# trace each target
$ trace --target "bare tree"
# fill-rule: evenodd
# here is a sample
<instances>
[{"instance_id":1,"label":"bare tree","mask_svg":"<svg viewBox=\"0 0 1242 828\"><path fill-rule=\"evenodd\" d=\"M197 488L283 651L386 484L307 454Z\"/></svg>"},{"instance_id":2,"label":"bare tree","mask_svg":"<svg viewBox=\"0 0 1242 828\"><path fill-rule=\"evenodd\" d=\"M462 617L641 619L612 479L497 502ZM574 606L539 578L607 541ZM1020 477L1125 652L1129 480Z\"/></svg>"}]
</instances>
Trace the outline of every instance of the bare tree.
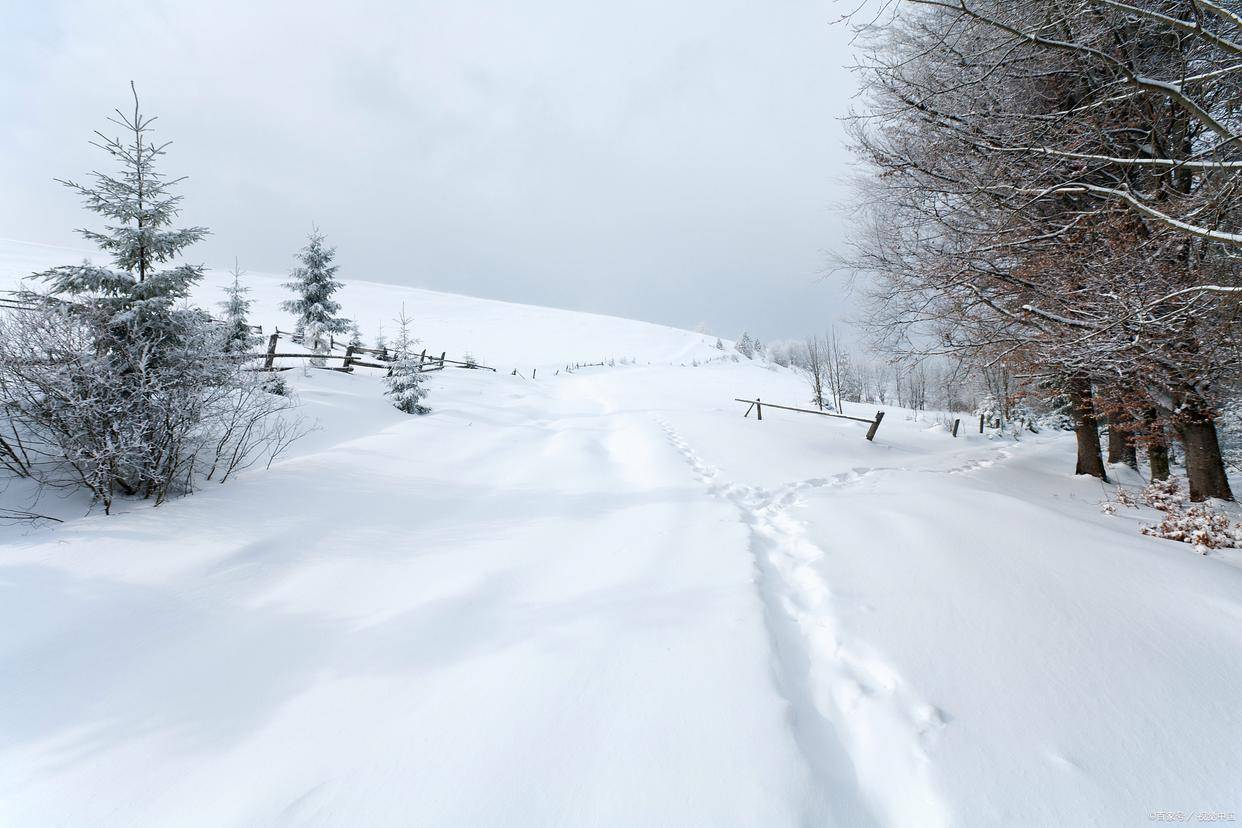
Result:
<instances>
[{"instance_id":1,"label":"bare tree","mask_svg":"<svg viewBox=\"0 0 1242 828\"><path fill-rule=\"evenodd\" d=\"M825 391L825 382L827 378L829 368L828 349L823 339L817 336L807 337L805 344L805 365L803 369L806 374L812 390L811 402L816 405L819 410L823 410L826 404Z\"/></svg>"},{"instance_id":2,"label":"bare tree","mask_svg":"<svg viewBox=\"0 0 1242 828\"><path fill-rule=\"evenodd\" d=\"M858 153L877 173L866 186L851 267L874 273L872 335L889 347L913 355L950 354L986 367L1007 363L1058 386L1068 395L1079 427L1079 472L1103 476L1094 391L1123 377L1140 378L1130 407L1156 411L1185 444L1192 498L1231 497L1214 427L1221 388L1240 371L1237 261L1242 251L1242 145L1239 141L1239 18L1200 0L1035 0L1020 4L991 0L907 0L885 6L894 13L858 27L871 55L862 70L868 107L852 124Z\"/></svg>"}]
</instances>

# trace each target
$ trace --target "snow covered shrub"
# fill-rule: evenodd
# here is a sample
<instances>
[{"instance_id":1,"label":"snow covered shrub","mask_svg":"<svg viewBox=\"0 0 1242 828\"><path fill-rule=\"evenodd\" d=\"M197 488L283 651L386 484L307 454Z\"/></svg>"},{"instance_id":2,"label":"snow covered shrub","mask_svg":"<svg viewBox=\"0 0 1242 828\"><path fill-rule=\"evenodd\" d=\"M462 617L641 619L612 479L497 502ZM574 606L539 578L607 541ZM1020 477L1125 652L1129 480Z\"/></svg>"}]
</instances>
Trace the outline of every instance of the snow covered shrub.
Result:
<instances>
[{"instance_id":1,"label":"snow covered shrub","mask_svg":"<svg viewBox=\"0 0 1242 828\"><path fill-rule=\"evenodd\" d=\"M1187 496L1176 479L1169 478L1161 481L1154 481L1144 488L1141 493L1142 500L1147 505L1158 510L1166 512L1177 512L1183 510L1187 503Z\"/></svg>"},{"instance_id":2,"label":"snow covered shrub","mask_svg":"<svg viewBox=\"0 0 1242 828\"><path fill-rule=\"evenodd\" d=\"M1019 438L1022 431L1029 430L1033 433L1038 433L1039 429L1037 423L1038 417L1026 399L1021 398L1013 404L1010 414L1011 432L1015 439Z\"/></svg>"},{"instance_id":3,"label":"snow covered shrub","mask_svg":"<svg viewBox=\"0 0 1242 828\"><path fill-rule=\"evenodd\" d=\"M1207 554L1209 549L1237 547L1242 540L1242 527L1230 520L1228 516L1202 504L1195 504L1182 511L1168 511L1161 523L1143 527L1140 532L1147 535L1191 544L1199 554Z\"/></svg>"},{"instance_id":4,"label":"snow covered shrub","mask_svg":"<svg viewBox=\"0 0 1242 828\"><path fill-rule=\"evenodd\" d=\"M279 374L272 374L262 382L262 386L263 390L270 394L285 397L291 396L292 391L285 379Z\"/></svg>"},{"instance_id":5,"label":"snow covered shrub","mask_svg":"<svg viewBox=\"0 0 1242 828\"><path fill-rule=\"evenodd\" d=\"M1108 514L1114 514L1116 504L1138 509L1144 505L1165 513L1160 523L1141 527L1141 534L1192 544L1201 555L1214 548L1231 548L1242 545L1242 525L1231 520L1229 516L1203 504L1188 504L1187 496L1176 479L1153 482L1140 491L1137 497L1123 488L1117 488L1116 503L1105 503L1101 510Z\"/></svg>"},{"instance_id":6,"label":"snow covered shrub","mask_svg":"<svg viewBox=\"0 0 1242 828\"><path fill-rule=\"evenodd\" d=\"M1047 430L1056 431L1073 431L1075 428L1073 418L1064 412L1056 411L1040 414L1035 421L1036 428L1041 431Z\"/></svg>"},{"instance_id":7,"label":"snow covered shrub","mask_svg":"<svg viewBox=\"0 0 1242 828\"><path fill-rule=\"evenodd\" d=\"M754 342L746 331L742 335L735 345L736 351L748 359L752 359L755 353L754 348Z\"/></svg>"},{"instance_id":8,"label":"snow covered shrub","mask_svg":"<svg viewBox=\"0 0 1242 828\"><path fill-rule=\"evenodd\" d=\"M58 267L37 275L47 286L46 292L26 291L21 295L28 308L13 310L0 319L0 454L0 465L8 472L51 487L88 490L107 513L118 496L152 498L158 504L170 496L191 491L200 479L222 480L267 453L270 458L299 434L298 426L270 416L287 407L287 401L264 393L256 375L244 372L239 358L227 352L229 333L201 311L181 305L201 276L201 268L185 264L158 269L208 232L203 228L172 229L180 199L153 165L166 147L148 140L150 119L140 115L136 95L133 116L121 114L113 122L129 131L129 143L101 137L100 145L122 169L117 177L96 172L93 186L62 182L81 195L86 206L109 220L106 232L81 231L84 237L112 255L111 267L85 263Z\"/></svg>"},{"instance_id":9,"label":"snow covered shrub","mask_svg":"<svg viewBox=\"0 0 1242 828\"><path fill-rule=\"evenodd\" d=\"M985 422L985 427L991 429L999 428L1006 418L1003 405L996 397L987 393L980 401L974 412L975 416L983 415Z\"/></svg>"}]
</instances>

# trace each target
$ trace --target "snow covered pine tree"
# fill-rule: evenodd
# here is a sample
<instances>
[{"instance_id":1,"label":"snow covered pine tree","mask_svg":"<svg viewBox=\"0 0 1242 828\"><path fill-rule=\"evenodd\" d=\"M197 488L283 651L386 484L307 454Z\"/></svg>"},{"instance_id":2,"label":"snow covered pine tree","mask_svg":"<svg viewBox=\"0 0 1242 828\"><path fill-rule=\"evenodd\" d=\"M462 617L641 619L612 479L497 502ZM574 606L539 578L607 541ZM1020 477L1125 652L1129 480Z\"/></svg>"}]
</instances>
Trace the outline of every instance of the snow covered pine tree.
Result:
<instances>
[{"instance_id":1,"label":"snow covered pine tree","mask_svg":"<svg viewBox=\"0 0 1242 828\"><path fill-rule=\"evenodd\" d=\"M748 359L752 359L754 355L754 343L750 336L747 332L743 332L735 347L737 351Z\"/></svg>"},{"instance_id":2,"label":"snow covered pine tree","mask_svg":"<svg viewBox=\"0 0 1242 828\"><path fill-rule=\"evenodd\" d=\"M325 246L323 234L316 227L309 236L307 245L298 253L297 258L300 263L291 273L291 280L284 285L296 294L296 298L282 302L281 308L297 315L297 327L305 345L317 354L327 354L330 350L330 338L332 334L343 333L350 329L350 320L337 316L341 305L331 298L343 285L334 278L339 266L333 264L336 249ZM325 360L317 359L314 364L322 366Z\"/></svg>"},{"instance_id":3,"label":"snow covered pine tree","mask_svg":"<svg viewBox=\"0 0 1242 828\"><path fill-rule=\"evenodd\" d=\"M252 302L246 295L250 289L242 286L241 281L242 272L235 260L232 284L225 288L226 299L218 305L224 311L223 350L227 353L246 353L257 344L258 338L252 331L248 321L248 315Z\"/></svg>"},{"instance_id":4,"label":"snow covered pine tree","mask_svg":"<svg viewBox=\"0 0 1242 828\"><path fill-rule=\"evenodd\" d=\"M21 295L29 307L0 315L0 418L13 441L0 440L0 464L6 472L58 489L86 489L108 513L118 495L153 498L157 505L170 495L190 491L198 478L223 480L270 449L269 457L299 433L271 415L288 404L263 392L254 377L221 352L219 329L203 311L181 305L203 273L200 266L185 264L157 270L209 232L204 228L171 229L181 198L168 192L180 179L166 180L153 166L168 144L152 144L147 137L154 119L141 114L135 90L132 116L118 111L110 121L129 134L125 142L98 132L96 142L123 170L116 176L96 172L91 186L61 181L81 196L87 208L110 220L103 233L82 229L81 234L112 256L111 267L84 262L35 274L50 286L46 293L27 291Z\"/></svg>"},{"instance_id":5,"label":"snow covered pine tree","mask_svg":"<svg viewBox=\"0 0 1242 828\"><path fill-rule=\"evenodd\" d=\"M388 389L384 395L391 397L395 407L406 413L421 414L429 413L430 408L421 403L428 393L422 377L420 358L412 353L416 340L412 339L409 332L410 320L403 307L398 319L398 333L394 345L396 359L384 381Z\"/></svg>"}]
</instances>

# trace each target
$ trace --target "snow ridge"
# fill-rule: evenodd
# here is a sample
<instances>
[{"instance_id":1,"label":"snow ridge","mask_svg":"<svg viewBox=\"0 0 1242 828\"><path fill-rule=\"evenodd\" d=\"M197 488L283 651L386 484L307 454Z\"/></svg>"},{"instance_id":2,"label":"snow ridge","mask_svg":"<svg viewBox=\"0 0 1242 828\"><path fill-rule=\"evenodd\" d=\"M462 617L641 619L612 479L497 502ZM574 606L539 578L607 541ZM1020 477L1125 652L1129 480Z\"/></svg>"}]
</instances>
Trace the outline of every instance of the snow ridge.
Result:
<instances>
[{"instance_id":1,"label":"snow ridge","mask_svg":"<svg viewBox=\"0 0 1242 828\"><path fill-rule=\"evenodd\" d=\"M946 825L947 811L932 783L927 752L949 719L942 711L916 697L895 670L859 642L848 638L834 611L835 596L814 565L826 552L809 540L801 523L791 514L805 489L849 485L878 469L857 468L843 474L794 483L772 491L723 481L719 470L704 461L672 427L660 421L669 441L712 494L734 504L751 533L751 546L759 575L758 584L773 639L778 684L790 705L795 737L821 788L806 815L808 824L822 821L823 812L841 824Z\"/></svg>"}]
</instances>

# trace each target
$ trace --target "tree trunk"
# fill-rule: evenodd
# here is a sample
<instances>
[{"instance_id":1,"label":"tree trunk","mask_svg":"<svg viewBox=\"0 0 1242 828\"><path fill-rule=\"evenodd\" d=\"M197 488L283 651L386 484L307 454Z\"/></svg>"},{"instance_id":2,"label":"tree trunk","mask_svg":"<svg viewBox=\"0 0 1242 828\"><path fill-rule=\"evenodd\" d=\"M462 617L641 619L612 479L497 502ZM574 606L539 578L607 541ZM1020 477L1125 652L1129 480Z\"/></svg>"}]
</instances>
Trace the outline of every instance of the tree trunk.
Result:
<instances>
[{"instance_id":1,"label":"tree trunk","mask_svg":"<svg viewBox=\"0 0 1242 828\"><path fill-rule=\"evenodd\" d=\"M1184 445L1186 466L1190 489L1190 500L1197 502L1212 498L1232 501L1233 499L1221 453L1214 420L1207 415L1197 414L1181 417L1176 427Z\"/></svg>"},{"instance_id":2,"label":"tree trunk","mask_svg":"<svg viewBox=\"0 0 1242 828\"><path fill-rule=\"evenodd\" d=\"M1130 423L1124 422L1119 415L1115 414L1109 417L1108 438L1108 463L1124 463L1137 470L1137 454L1133 435L1130 429Z\"/></svg>"},{"instance_id":3,"label":"tree trunk","mask_svg":"<svg viewBox=\"0 0 1242 828\"><path fill-rule=\"evenodd\" d=\"M1147 410L1144 417L1147 433L1147 453L1152 482L1167 480L1170 473L1169 448L1163 425L1159 420L1157 411L1153 408Z\"/></svg>"},{"instance_id":4,"label":"tree trunk","mask_svg":"<svg viewBox=\"0 0 1242 828\"><path fill-rule=\"evenodd\" d=\"M1107 482L1107 477L1102 459L1098 422L1095 414L1090 380L1082 377L1074 377L1069 382L1067 392L1075 425L1077 444L1077 461L1075 474L1095 476Z\"/></svg>"},{"instance_id":5,"label":"tree trunk","mask_svg":"<svg viewBox=\"0 0 1242 828\"><path fill-rule=\"evenodd\" d=\"M1117 416L1113 415L1109 419L1107 434L1108 438L1107 462L1110 464L1123 462L1125 451L1125 435L1119 425Z\"/></svg>"}]
</instances>

